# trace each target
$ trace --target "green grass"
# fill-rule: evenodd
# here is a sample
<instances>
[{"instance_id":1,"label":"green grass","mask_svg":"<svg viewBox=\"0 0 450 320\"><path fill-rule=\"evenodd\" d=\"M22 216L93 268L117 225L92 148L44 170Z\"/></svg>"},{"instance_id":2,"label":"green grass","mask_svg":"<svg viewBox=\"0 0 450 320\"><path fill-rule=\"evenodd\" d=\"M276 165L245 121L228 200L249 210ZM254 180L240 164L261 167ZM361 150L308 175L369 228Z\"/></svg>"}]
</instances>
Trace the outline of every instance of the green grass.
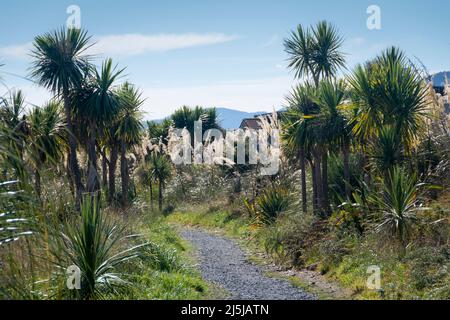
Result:
<instances>
[{"instance_id":1,"label":"green grass","mask_svg":"<svg viewBox=\"0 0 450 320\"><path fill-rule=\"evenodd\" d=\"M240 216L235 216L226 210L211 211L207 209L199 207L200 208L193 208L189 210L175 212L167 217L167 222L179 225L194 227L202 227L209 230L221 231L230 237L243 239L251 237L255 233L256 229L252 225L252 221L248 218Z\"/></svg>"},{"instance_id":2,"label":"green grass","mask_svg":"<svg viewBox=\"0 0 450 320\"><path fill-rule=\"evenodd\" d=\"M192 256L192 248L182 241L174 229L167 223L163 217L158 217L146 216L140 224L139 230L149 245L138 259L130 263L127 267L129 276L128 281L132 284L110 297L114 299L153 300L188 300L209 299L213 294L214 290L211 285L204 281L197 270L192 266L195 261L189 256Z\"/></svg>"},{"instance_id":3,"label":"green grass","mask_svg":"<svg viewBox=\"0 0 450 320\"><path fill-rule=\"evenodd\" d=\"M317 265L317 271L321 273L327 278L338 283L352 293L351 299L446 299L450 297L448 267L448 253L445 249L434 253L427 250L422 254L413 247L404 257L400 257L396 252L388 249L378 248L370 237L362 239L348 237L343 240L346 250L344 254L339 253L340 244L327 240L316 243L303 252L307 265ZM268 236L268 227L255 227L250 218L233 214L225 207L217 208L213 206L209 208L201 207L191 207L174 213L166 218L167 222L174 225L197 227L218 232L237 240L247 248L251 254L250 259L258 263L268 263L261 258L261 254L264 250L264 242ZM368 277L367 268L374 265L379 266L381 270L381 290L371 290L367 288L366 282ZM315 294L320 298L328 299L333 297L295 277L287 277L287 279L297 286ZM282 220L276 223L277 227L283 228ZM284 262L273 256L274 262Z\"/></svg>"}]
</instances>

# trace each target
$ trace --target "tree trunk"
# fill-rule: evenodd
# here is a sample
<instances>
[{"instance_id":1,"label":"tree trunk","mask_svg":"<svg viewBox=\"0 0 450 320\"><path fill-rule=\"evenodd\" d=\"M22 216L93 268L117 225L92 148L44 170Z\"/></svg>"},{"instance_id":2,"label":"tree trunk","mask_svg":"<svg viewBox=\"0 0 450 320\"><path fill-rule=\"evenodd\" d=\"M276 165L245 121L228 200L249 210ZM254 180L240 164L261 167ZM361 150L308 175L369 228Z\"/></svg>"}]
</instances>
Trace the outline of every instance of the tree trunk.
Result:
<instances>
[{"instance_id":1,"label":"tree trunk","mask_svg":"<svg viewBox=\"0 0 450 320\"><path fill-rule=\"evenodd\" d=\"M330 210L329 194L328 177L328 151L323 149L322 154L322 197L323 203L322 208L324 212L325 213L329 214Z\"/></svg>"},{"instance_id":2,"label":"tree trunk","mask_svg":"<svg viewBox=\"0 0 450 320\"><path fill-rule=\"evenodd\" d=\"M320 154L317 149L314 152L315 172L316 184L317 204L317 208L320 214L323 210L323 203L324 205L323 198L323 187L321 167L321 159Z\"/></svg>"},{"instance_id":3,"label":"tree trunk","mask_svg":"<svg viewBox=\"0 0 450 320\"><path fill-rule=\"evenodd\" d=\"M77 157L77 142L74 134L72 122L71 112L71 108L69 102L69 92L67 88L63 91L64 97L64 106L66 119L66 123L67 129L69 133L69 144L70 152L69 152L71 172L72 172L75 184L76 190L76 206L79 210L81 206L82 193L84 192L84 188L82 182L80 169Z\"/></svg>"},{"instance_id":4,"label":"tree trunk","mask_svg":"<svg viewBox=\"0 0 450 320\"><path fill-rule=\"evenodd\" d=\"M106 151L104 147L102 154L102 185L104 189L106 189L108 185L108 179L107 164Z\"/></svg>"},{"instance_id":5,"label":"tree trunk","mask_svg":"<svg viewBox=\"0 0 450 320\"><path fill-rule=\"evenodd\" d=\"M91 123L91 130L89 134L88 151L88 157L89 157L88 161L89 163L88 172L87 189L89 193L94 194L100 190L100 185L98 171L97 161L96 142L96 131L95 124Z\"/></svg>"},{"instance_id":6,"label":"tree trunk","mask_svg":"<svg viewBox=\"0 0 450 320\"><path fill-rule=\"evenodd\" d=\"M116 191L115 186L116 177L115 175L118 157L118 148L117 144L113 144L111 147L110 153L109 174L109 181L108 200L109 204L112 204L115 196Z\"/></svg>"},{"instance_id":7,"label":"tree trunk","mask_svg":"<svg viewBox=\"0 0 450 320\"><path fill-rule=\"evenodd\" d=\"M350 179L350 175L349 162L350 152L348 143L345 143L343 150L343 159L345 187L345 193L348 200L351 198Z\"/></svg>"},{"instance_id":8,"label":"tree trunk","mask_svg":"<svg viewBox=\"0 0 450 320\"><path fill-rule=\"evenodd\" d=\"M36 193L39 199L41 199L41 178L40 173L38 168L36 168L35 171L35 187Z\"/></svg>"},{"instance_id":9,"label":"tree trunk","mask_svg":"<svg viewBox=\"0 0 450 320\"><path fill-rule=\"evenodd\" d=\"M306 176L306 168L304 151L302 148L299 152L299 156L301 173L301 185L302 201L302 205L303 213L307 214L307 195Z\"/></svg>"},{"instance_id":10,"label":"tree trunk","mask_svg":"<svg viewBox=\"0 0 450 320\"><path fill-rule=\"evenodd\" d=\"M126 155L126 146L125 142L122 141L120 150L121 154L121 171L122 191L122 204L125 208L128 204L128 186L129 182L128 173L128 167Z\"/></svg>"},{"instance_id":11,"label":"tree trunk","mask_svg":"<svg viewBox=\"0 0 450 320\"><path fill-rule=\"evenodd\" d=\"M313 206L313 211L316 212L317 212L318 208L318 202L317 187L316 170L314 161L310 161L311 172L313 187L313 202L312 200Z\"/></svg>"},{"instance_id":12,"label":"tree trunk","mask_svg":"<svg viewBox=\"0 0 450 320\"><path fill-rule=\"evenodd\" d=\"M69 187L71 192L74 197L76 197L76 193L74 185L74 181L71 170L70 162L70 158L69 153L70 155L70 150L67 150L67 156L68 154L66 165L65 167L68 179Z\"/></svg>"},{"instance_id":13,"label":"tree trunk","mask_svg":"<svg viewBox=\"0 0 450 320\"><path fill-rule=\"evenodd\" d=\"M154 207L153 194L153 184L151 180L150 180L149 184L150 192L150 199L151 209L153 212Z\"/></svg>"},{"instance_id":14,"label":"tree trunk","mask_svg":"<svg viewBox=\"0 0 450 320\"><path fill-rule=\"evenodd\" d=\"M158 202L159 209L160 213L162 211L163 201L163 188L161 179L159 179L159 186L158 195L159 193Z\"/></svg>"}]
</instances>

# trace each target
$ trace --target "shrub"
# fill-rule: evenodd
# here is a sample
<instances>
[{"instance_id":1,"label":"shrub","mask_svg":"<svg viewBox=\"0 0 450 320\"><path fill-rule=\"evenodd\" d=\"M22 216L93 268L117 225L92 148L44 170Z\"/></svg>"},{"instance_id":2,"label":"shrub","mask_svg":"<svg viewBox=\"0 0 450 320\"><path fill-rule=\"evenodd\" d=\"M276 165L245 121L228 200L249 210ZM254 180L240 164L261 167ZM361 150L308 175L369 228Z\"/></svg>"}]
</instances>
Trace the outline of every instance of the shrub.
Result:
<instances>
[{"instance_id":1,"label":"shrub","mask_svg":"<svg viewBox=\"0 0 450 320\"><path fill-rule=\"evenodd\" d=\"M432 289L430 290L430 295L442 296L448 293L450 289L449 284L449 276L448 269L450 266L450 251L448 247L445 246L441 247L423 247L411 252L406 258L410 263L410 270L411 284L415 290ZM433 296L429 296L428 298L433 298Z\"/></svg>"},{"instance_id":2,"label":"shrub","mask_svg":"<svg viewBox=\"0 0 450 320\"><path fill-rule=\"evenodd\" d=\"M427 209L421 206L418 199L418 195L421 185L418 183L415 175L410 175L403 169L395 166L383 180L381 187L381 192L372 194L369 198L375 212L379 217L379 221L374 230L386 236L404 248L408 245L412 235L412 227L417 223L417 212Z\"/></svg>"},{"instance_id":3,"label":"shrub","mask_svg":"<svg viewBox=\"0 0 450 320\"><path fill-rule=\"evenodd\" d=\"M264 245L266 252L280 262L288 262L295 266L304 266L307 258L307 252L321 237L323 233L323 225L317 218L311 215L297 214L287 214L278 219L277 223L264 230L262 234Z\"/></svg>"},{"instance_id":4,"label":"shrub","mask_svg":"<svg viewBox=\"0 0 450 320\"><path fill-rule=\"evenodd\" d=\"M146 245L139 245L120 251L121 242L130 238L123 235L124 228L108 220L103 214L96 197L86 196L83 201L81 212L81 220L71 221L65 224L62 231L54 230L51 252L55 258L55 263L58 268L64 272L68 267L73 265L78 267L81 272L81 290L76 293L82 299L90 299L102 296L103 293L113 291L116 286L120 286L125 284L121 274L117 272L117 267L129 260L137 257L140 250Z\"/></svg>"},{"instance_id":5,"label":"shrub","mask_svg":"<svg viewBox=\"0 0 450 320\"><path fill-rule=\"evenodd\" d=\"M165 217L166 216L174 212L176 208L177 207L173 204L167 204L163 209L162 213Z\"/></svg>"},{"instance_id":6,"label":"shrub","mask_svg":"<svg viewBox=\"0 0 450 320\"><path fill-rule=\"evenodd\" d=\"M165 272L174 272L179 271L185 268L185 265L181 262L180 257L177 250L155 242L151 242L143 248L139 254L139 259L148 266L153 269L158 271Z\"/></svg>"},{"instance_id":7,"label":"shrub","mask_svg":"<svg viewBox=\"0 0 450 320\"><path fill-rule=\"evenodd\" d=\"M289 193L286 189L278 187L272 187L267 189L263 194L256 199L256 208L257 218L262 222L266 224L273 223L281 213L285 212L289 207L291 203L291 198Z\"/></svg>"}]
</instances>

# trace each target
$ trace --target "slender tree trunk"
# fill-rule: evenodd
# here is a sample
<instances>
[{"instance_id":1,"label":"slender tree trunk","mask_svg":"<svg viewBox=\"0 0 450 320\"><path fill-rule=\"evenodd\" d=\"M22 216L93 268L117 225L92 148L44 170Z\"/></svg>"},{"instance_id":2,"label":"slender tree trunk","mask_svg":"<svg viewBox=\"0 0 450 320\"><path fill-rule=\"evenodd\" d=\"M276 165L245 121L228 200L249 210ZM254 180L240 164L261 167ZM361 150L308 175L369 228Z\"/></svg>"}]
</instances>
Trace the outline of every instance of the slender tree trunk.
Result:
<instances>
[{"instance_id":1,"label":"slender tree trunk","mask_svg":"<svg viewBox=\"0 0 450 320\"><path fill-rule=\"evenodd\" d=\"M347 199L351 199L350 179L349 161L350 153L349 147L348 143L345 143L343 150L343 159L345 187L345 192Z\"/></svg>"},{"instance_id":2,"label":"slender tree trunk","mask_svg":"<svg viewBox=\"0 0 450 320\"><path fill-rule=\"evenodd\" d=\"M71 108L69 102L69 92L67 88L63 91L64 97L64 106L66 119L66 123L69 134L69 146L70 150L69 154L70 160L70 165L71 171L73 175L74 180L76 189L76 206L78 210L81 205L82 193L84 192L84 188L82 182L80 169L77 157L77 142L74 133L72 122L71 112Z\"/></svg>"},{"instance_id":3,"label":"slender tree trunk","mask_svg":"<svg viewBox=\"0 0 450 320\"><path fill-rule=\"evenodd\" d=\"M323 149L322 154L322 189L323 193L322 196L323 204L322 209L325 211L323 212L328 214L330 211L329 195L328 176L328 151Z\"/></svg>"},{"instance_id":4,"label":"slender tree trunk","mask_svg":"<svg viewBox=\"0 0 450 320\"><path fill-rule=\"evenodd\" d=\"M316 170L314 161L310 161L311 172L313 187L313 202L312 200L313 206L313 211L316 212L318 211L318 202L317 187Z\"/></svg>"},{"instance_id":5,"label":"slender tree trunk","mask_svg":"<svg viewBox=\"0 0 450 320\"><path fill-rule=\"evenodd\" d=\"M89 164L88 171L87 188L88 192L92 194L98 192L100 189L100 184L99 180L97 160L96 143L96 129L95 124L91 123L91 131L89 134L88 151L88 155L89 159L88 160Z\"/></svg>"},{"instance_id":6,"label":"slender tree trunk","mask_svg":"<svg viewBox=\"0 0 450 320\"><path fill-rule=\"evenodd\" d=\"M121 171L122 191L122 204L124 207L128 205L128 182L129 184L128 177L128 167L126 155L126 147L125 142L122 141L120 150L121 154Z\"/></svg>"},{"instance_id":7,"label":"slender tree trunk","mask_svg":"<svg viewBox=\"0 0 450 320\"><path fill-rule=\"evenodd\" d=\"M41 199L41 177L40 175L39 168L35 168L35 187L36 193L39 199Z\"/></svg>"},{"instance_id":8,"label":"slender tree trunk","mask_svg":"<svg viewBox=\"0 0 450 320\"><path fill-rule=\"evenodd\" d=\"M323 203L323 184L322 179L321 164L320 160L321 160L320 154L317 149L314 152L315 171L316 183L317 204L317 208L320 214L321 213L322 213L324 201Z\"/></svg>"},{"instance_id":9,"label":"slender tree trunk","mask_svg":"<svg viewBox=\"0 0 450 320\"><path fill-rule=\"evenodd\" d=\"M67 155L68 155L66 164L65 168L67 173L68 181L70 190L73 196L76 197L76 191L75 191L73 175L72 176L70 161L70 155L69 157L70 152L71 151L67 150Z\"/></svg>"},{"instance_id":10,"label":"slender tree trunk","mask_svg":"<svg viewBox=\"0 0 450 320\"><path fill-rule=\"evenodd\" d=\"M162 211L163 201L163 187L161 179L159 179L159 186L158 195L159 193L158 202L159 209L160 213Z\"/></svg>"},{"instance_id":11,"label":"slender tree trunk","mask_svg":"<svg viewBox=\"0 0 450 320\"><path fill-rule=\"evenodd\" d=\"M118 157L118 145L114 143L111 147L110 153L109 170L109 181L108 200L109 204L112 204L115 196L116 191L115 187L116 175L116 169Z\"/></svg>"},{"instance_id":12,"label":"slender tree trunk","mask_svg":"<svg viewBox=\"0 0 450 320\"><path fill-rule=\"evenodd\" d=\"M153 193L153 183L150 179L149 189L150 187L150 198L151 210L155 209L154 208Z\"/></svg>"},{"instance_id":13,"label":"slender tree trunk","mask_svg":"<svg viewBox=\"0 0 450 320\"><path fill-rule=\"evenodd\" d=\"M307 214L307 194L306 175L306 167L304 150L302 148L299 152L300 163L301 175L301 185L302 201L302 205L303 213Z\"/></svg>"},{"instance_id":14,"label":"slender tree trunk","mask_svg":"<svg viewBox=\"0 0 450 320\"><path fill-rule=\"evenodd\" d=\"M106 151L104 147L102 154L102 185L104 189L106 189L108 185L108 177L107 164Z\"/></svg>"}]
</instances>

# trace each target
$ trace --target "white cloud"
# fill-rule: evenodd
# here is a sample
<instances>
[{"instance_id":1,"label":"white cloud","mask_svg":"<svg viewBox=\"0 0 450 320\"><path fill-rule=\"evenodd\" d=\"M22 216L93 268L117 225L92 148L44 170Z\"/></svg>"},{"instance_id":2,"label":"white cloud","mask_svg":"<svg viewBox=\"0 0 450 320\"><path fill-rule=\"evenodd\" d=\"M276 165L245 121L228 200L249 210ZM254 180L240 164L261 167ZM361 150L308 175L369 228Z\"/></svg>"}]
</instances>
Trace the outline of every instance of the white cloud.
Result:
<instances>
[{"instance_id":1,"label":"white cloud","mask_svg":"<svg viewBox=\"0 0 450 320\"><path fill-rule=\"evenodd\" d=\"M354 37L356 38L349 39L346 44L348 46L360 46L366 43L366 39L362 37Z\"/></svg>"},{"instance_id":2,"label":"white cloud","mask_svg":"<svg viewBox=\"0 0 450 320\"><path fill-rule=\"evenodd\" d=\"M206 33L202 34L196 33L186 33L184 34L164 34L152 35L134 34L110 35L92 38L95 45L90 48L87 53L96 55L119 56L131 56L143 54L151 52L163 52L173 50L212 45L229 42L239 38L235 35L228 35L220 33ZM0 47L0 57L10 59L26 59L32 48L32 43L30 42L25 44Z\"/></svg>"},{"instance_id":3,"label":"white cloud","mask_svg":"<svg viewBox=\"0 0 450 320\"><path fill-rule=\"evenodd\" d=\"M263 47L269 47L274 45L278 43L279 41L280 43L280 39L278 35L276 34L272 35L263 45Z\"/></svg>"},{"instance_id":4,"label":"white cloud","mask_svg":"<svg viewBox=\"0 0 450 320\"><path fill-rule=\"evenodd\" d=\"M33 43L29 42L24 44L18 45L14 45L10 46L0 47L0 58L13 59L26 59L30 53L30 52L32 48L32 44Z\"/></svg>"},{"instance_id":5,"label":"white cloud","mask_svg":"<svg viewBox=\"0 0 450 320\"><path fill-rule=\"evenodd\" d=\"M89 53L117 56L129 56L138 55L150 52L159 52L203 46L212 45L229 42L237 39L238 37L234 35L227 35L220 33L209 33L205 34L187 33L185 34L170 34L148 35L136 34L112 35L101 37L94 39L97 43L92 48Z\"/></svg>"}]
</instances>

